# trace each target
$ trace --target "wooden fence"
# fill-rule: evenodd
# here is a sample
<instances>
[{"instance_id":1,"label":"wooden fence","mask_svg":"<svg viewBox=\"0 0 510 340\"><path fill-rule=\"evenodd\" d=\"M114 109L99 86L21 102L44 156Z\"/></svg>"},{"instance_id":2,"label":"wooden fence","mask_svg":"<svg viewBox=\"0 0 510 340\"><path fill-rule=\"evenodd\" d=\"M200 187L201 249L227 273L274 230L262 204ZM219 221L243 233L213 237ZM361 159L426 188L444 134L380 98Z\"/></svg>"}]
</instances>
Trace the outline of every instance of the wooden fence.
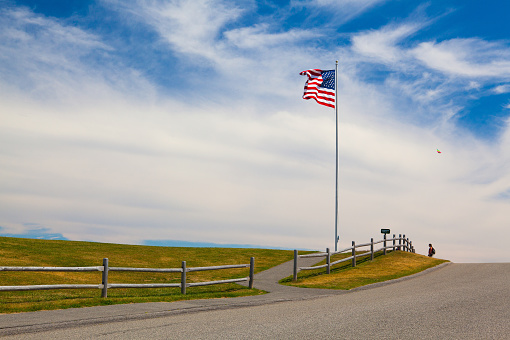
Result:
<instances>
[{"instance_id":1,"label":"wooden fence","mask_svg":"<svg viewBox=\"0 0 510 340\"><path fill-rule=\"evenodd\" d=\"M113 288L152 288L181 287L181 294L186 294L186 287L202 286L218 284L248 281L250 290L253 288L254 266L254 259L252 256L249 264L227 265L220 266L200 267L186 267L186 261L182 261L182 268L142 268L120 267L109 267L107 258L103 258L103 266L79 267L0 267L0 271L23 271L86 272L97 271L102 272L102 284L66 284L10 286L0 286L0 291L22 291L37 290L60 289L102 289L101 297L106 298L108 289ZM149 272L167 273L176 272L181 273L181 283L175 283L132 284L122 283L108 283L108 273L112 271ZM250 272L249 277L216 281L189 283L186 282L186 274L189 272L239 268L249 268Z\"/></svg>"},{"instance_id":2,"label":"wooden fence","mask_svg":"<svg viewBox=\"0 0 510 340\"><path fill-rule=\"evenodd\" d=\"M360 244L356 245L354 240L352 242L352 246L336 252L330 252L328 247L324 253L316 253L301 255L299 255L297 250L294 250L294 258L293 281L297 281L297 275L299 271L314 270L322 268L326 268L326 273L330 275L331 267L339 263L340 263L352 260L352 266L356 267L356 258L370 255L370 259L374 260L374 252L383 251L383 255L386 255L387 249L398 250L402 250L415 253L415 250L410 240L403 235L399 235L398 237L394 234L392 239L387 239L386 234L384 234L384 238L382 240L374 242L372 237L370 243ZM309 267L298 267L298 258L308 258L310 257L326 257L326 264ZM344 253L346 252L351 252L351 256L346 258L331 262L331 256L338 254ZM369 251L360 254L356 254L356 248L370 247ZM374 250L374 246L383 242L383 247ZM389 246L388 242L392 242Z\"/></svg>"}]
</instances>

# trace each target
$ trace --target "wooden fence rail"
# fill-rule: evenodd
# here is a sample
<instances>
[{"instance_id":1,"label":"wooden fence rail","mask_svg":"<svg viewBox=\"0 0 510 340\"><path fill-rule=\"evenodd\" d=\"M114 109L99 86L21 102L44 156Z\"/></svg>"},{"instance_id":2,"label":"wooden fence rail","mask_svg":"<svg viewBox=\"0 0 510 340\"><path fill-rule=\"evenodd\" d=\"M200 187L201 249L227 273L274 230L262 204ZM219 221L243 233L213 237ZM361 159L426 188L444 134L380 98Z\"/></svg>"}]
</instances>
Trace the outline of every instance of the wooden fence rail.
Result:
<instances>
[{"instance_id":1,"label":"wooden fence rail","mask_svg":"<svg viewBox=\"0 0 510 340\"><path fill-rule=\"evenodd\" d=\"M381 251L383 251L383 255L386 255L387 249L398 250L402 250L415 253L415 250L410 240L403 235L400 234L398 237L394 234L392 239L387 239L385 234L382 240L374 242L373 238L371 238L371 242L363 244L356 245L354 240L352 242L352 246L335 252L330 252L329 248L324 252L301 255L298 254L298 250L294 250L294 258L293 281L297 281L297 276L299 271L312 270L326 268L326 273L330 275L331 267L337 264L348 261L352 261L352 266L355 267L357 258L369 255L372 261L374 258L374 253ZM298 258L308 258L311 257L326 257L326 264L309 267L298 267ZM345 253L346 252L351 252L351 256L332 262L331 261L331 256L338 254ZM359 248L367 247L370 246L370 250L360 254L356 254L356 249ZM383 243L382 247L378 249L374 249L374 246L381 243ZM387 245L389 241L393 241L391 245Z\"/></svg>"},{"instance_id":2,"label":"wooden fence rail","mask_svg":"<svg viewBox=\"0 0 510 340\"><path fill-rule=\"evenodd\" d=\"M154 288L181 287L181 294L186 294L186 288L190 287L239 282L248 281L250 290L253 288L254 272L254 257L251 257L250 264L226 265L221 266L199 267L186 267L186 261L182 261L182 268L142 268L120 267L109 267L107 258L103 258L103 266L79 267L0 267L0 271L18 271L73 272L86 272L97 271L102 272L102 284L65 284L43 285L5 286L0 286L0 291L25 291L38 290L61 289L102 289L101 297L107 297L107 290L113 288ZM167 273L172 272L181 273L181 283L175 283L132 284L122 283L108 283L108 273L111 271L149 272ZM242 268L250 267L250 273L248 277L215 281L191 283L186 282L186 272Z\"/></svg>"}]
</instances>

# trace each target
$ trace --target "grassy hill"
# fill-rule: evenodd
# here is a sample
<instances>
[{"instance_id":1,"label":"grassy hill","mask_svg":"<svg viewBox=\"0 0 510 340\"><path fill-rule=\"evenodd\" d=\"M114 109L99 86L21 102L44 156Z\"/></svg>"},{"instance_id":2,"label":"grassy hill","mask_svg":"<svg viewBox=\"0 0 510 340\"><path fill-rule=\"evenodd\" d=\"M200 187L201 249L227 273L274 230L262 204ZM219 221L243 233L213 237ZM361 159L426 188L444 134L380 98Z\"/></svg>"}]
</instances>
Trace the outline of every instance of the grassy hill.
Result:
<instances>
[{"instance_id":1,"label":"grassy hill","mask_svg":"<svg viewBox=\"0 0 510 340\"><path fill-rule=\"evenodd\" d=\"M357 266L352 268L351 261L338 264L331 269L331 273L326 275L324 269L305 271L299 273L297 282L292 282L292 275L280 281L281 284L289 285L306 288L315 288L347 290L358 287L370 284L394 279L414 274L448 261L408 252L400 251L389 252L386 256L382 256L382 251L375 253L374 260L370 262L370 257L368 256L357 258ZM343 253L332 257L332 262L351 255ZM324 264L327 262L324 261L318 264Z\"/></svg>"},{"instance_id":2,"label":"grassy hill","mask_svg":"<svg viewBox=\"0 0 510 340\"><path fill-rule=\"evenodd\" d=\"M108 258L111 267L179 268L182 261L186 261L188 267L201 267L234 264L245 264L250 262L250 257L255 257L255 273L293 259L293 252L285 250L227 248L195 248L144 246L101 243L52 240L46 240L0 237L0 266L54 266L65 267L88 266L102 266L102 258ZM182 295L179 288L123 289L109 289L107 298L101 298L101 289L81 289L14 292L0 292L0 313L5 313L115 304L230 297L263 294L264 292L234 284L223 284L210 286L187 288L187 295ZM12 272L0 271L0 286L55 284L101 284L101 272ZM180 283L180 273L155 273L109 272L109 283ZM249 268L192 272L187 274L187 282L200 282L245 277L249 275Z\"/></svg>"}]
</instances>

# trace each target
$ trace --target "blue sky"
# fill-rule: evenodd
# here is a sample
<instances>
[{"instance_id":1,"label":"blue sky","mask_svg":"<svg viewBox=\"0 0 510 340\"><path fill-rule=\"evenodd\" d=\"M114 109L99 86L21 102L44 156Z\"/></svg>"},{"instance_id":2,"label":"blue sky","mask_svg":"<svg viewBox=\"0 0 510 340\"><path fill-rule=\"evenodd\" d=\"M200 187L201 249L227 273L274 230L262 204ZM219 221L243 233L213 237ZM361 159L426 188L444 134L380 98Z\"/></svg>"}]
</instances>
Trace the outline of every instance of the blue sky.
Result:
<instances>
[{"instance_id":1,"label":"blue sky","mask_svg":"<svg viewBox=\"0 0 510 340\"><path fill-rule=\"evenodd\" d=\"M381 227L410 236L419 252L425 253L428 243L434 243L440 257L463 262L510 261L504 239L510 235L506 224L510 203L510 40L509 3L502 1L415 1L351 0L240 1L203 0L183 1L0 1L0 234L83 240L139 244L162 240L222 244L256 245L279 248L323 249L334 246L335 111L301 99L305 79L298 72L312 68L332 69L338 59L340 247L377 238Z\"/></svg>"}]
</instances>

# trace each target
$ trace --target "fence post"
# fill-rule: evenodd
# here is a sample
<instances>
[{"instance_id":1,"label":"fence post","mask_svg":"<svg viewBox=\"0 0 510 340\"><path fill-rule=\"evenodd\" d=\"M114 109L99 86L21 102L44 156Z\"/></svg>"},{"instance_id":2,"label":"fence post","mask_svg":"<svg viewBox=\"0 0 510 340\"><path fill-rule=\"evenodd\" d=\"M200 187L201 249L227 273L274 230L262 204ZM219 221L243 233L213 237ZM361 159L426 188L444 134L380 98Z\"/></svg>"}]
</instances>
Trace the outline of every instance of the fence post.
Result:
<instances>
[{"instance_id":1,"label":"fence post","mask_svg":"<svg viewBox=\"0 0 510 340\"><path fill-rule=\"evenodd\" d=\"M397 235L393 234L393 246L392 250L395 251L395 236Z\"/></svg>"},{"instance_id":2,"label":"fence post","mask_svg":"<svg viewBox=\"0 0 510 340\"><path fill-rule=\"evenodd\" d=\"M405 251L406 249L405 244L406 246L405 242L406 242L405 234L403 234L402 237L403 238L402 243L402 250Z\"/></svg>"},{"instance_id":3,"label":"fence post","mask_svg":"<svg viewBox=\"0 0 510 340\"><path fill-rule=\"evenodd\" d=\"M383 255L386 255L386 249L387 243L386 238L386 234L382 235L384 236L384 240L383 245L384 249L383 250Z\"/></svg>"},{"instance_id":4,"label":"fence post","mask_svg":"<svg viewBox=\"0 0 510 340\"><path fill-rule=\"evenodd\" d=\"M411 242L410 240L410 252L413 252L412 240Z\"/></svg>"},{"instance_id":5,"label":"fence post","mask_svg":"<svg viewBox=\"0 0 510 340\"><path fill-rule=\"evenodd\" d=\"M294 260L293 277L293 281L296 282L297 280L298 261L298 250L294 250Z\"/></svg>"},{"instance_id":6,"label":"fence post","mask_svg":"<svg viewBox=\"0 0 510 340\"><path fill-rule=\"evenodd\" d=\"M399 234L399 245L398 249L400 252L401 248L400 246L402 241L401 237L402 239L402 234Z\"/></svg>"},{"instance_id":7,"label":"fence post","mask_svg":"<svg viewBox=\"0 0 510 340\"><path fill-rule=\"evenodd\" d=\"M352 267L356 267L356 260L355 245L355 241L352 241L352 257L353 255L352 263Z\"/></svg>"},{"instance_id":8,"label":"fence post","mask_svg":"<svg viewBox=\"0 0 510 340\"><path fill-rule=\"evenodd\" d=\"M373 238L371 238L371 262L374 258L374 245Z\"/></svg>"},{"instance_id":9,"label":"fence post","mask_svg":"<svg viewBox=\"0 0 510 340\"><path fill-rule=\"evenodd\" d=\"M186 294L186 261L182 261L182 265L181 282L181 294Z\"/></svg>"},{"instance_id":10,"label":"fence post","mask_svg":"<svg viewBox=\"0 0 510 340\"><path fill-rule=\"evenodd\" d=\"M406 239L406 244L407 248L406 246L406 251L409 252L409 248L410 250L409 245L409 238Z\"/></svg>"},{"instance_id":11,"label":"fence post","mask_svg":"<svg viewBox=\"0 0 510 340\"><path fill-rule=\"evenodd\" d=\"M327 260L326 258L327 264L327 274L330 274L330 249L328 248L326 248L327 256Z\"/></svg>"},{"instance_id":12,"label":"fence post","mask_svg":"<svg viewBox=\"0 0 510 340\"><path fill-rule=\"evenodd\" d=\"M249 288L252 289L253 289L254 275L254 257L251 257L250 262L250 273Z\"/></svg>"},{"instance_id":13,"label":"fence post","mask_svg":"<svg viewBox=\"0 0 510 340\"><path fill-rule=\"evenodd\" d=\"M103 287L102 289L102 293L101 297L104 298L108 297L107 296L108 282L108 258L103 258L103 263L102 282Z\"/></svg>"}]
</instances>

